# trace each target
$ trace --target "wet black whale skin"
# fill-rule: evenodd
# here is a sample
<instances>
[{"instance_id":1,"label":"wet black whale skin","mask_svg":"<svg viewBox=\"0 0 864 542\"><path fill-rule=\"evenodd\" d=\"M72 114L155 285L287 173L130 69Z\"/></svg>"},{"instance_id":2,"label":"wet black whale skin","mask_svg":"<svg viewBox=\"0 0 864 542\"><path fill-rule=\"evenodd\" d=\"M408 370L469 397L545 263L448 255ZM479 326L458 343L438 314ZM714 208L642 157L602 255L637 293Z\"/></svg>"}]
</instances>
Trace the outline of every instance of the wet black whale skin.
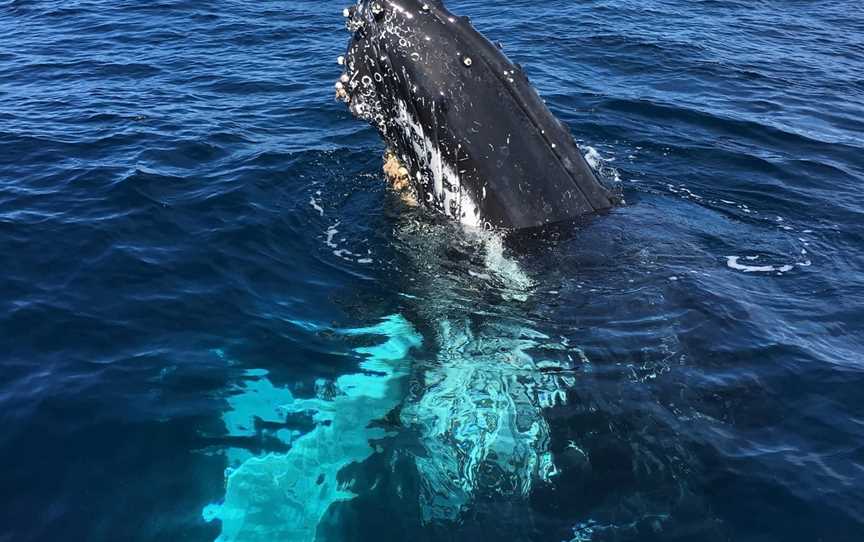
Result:
<instances>
[{"instance_id":1,"label":"wet black whale skin","mask_svg":"<svg viewBox=\"0 0 864 542\"><path fill-rule=\"evenodd\" d=\"M361 1L350 10L348 26L353 32L346 59L351 84L346 85L353 113L371 122L409 168L420 201L459 220L469 213L479 214L477 222L486 227L512 229L534 228L609 209L615 197L602 185L573 140L569 130L553 116L521 70L471 25L469 19L451 14L440 2L405 0L397 1ZM457 185L448 188L466 193L477 208L462 209L453 201L446 202L433 191L433 172L426 157L418 156L411 134L398 119L397 111L400 101L423 128L424 134L439 150L444 161L458 173Z\"/></svg>"}]
</instances>

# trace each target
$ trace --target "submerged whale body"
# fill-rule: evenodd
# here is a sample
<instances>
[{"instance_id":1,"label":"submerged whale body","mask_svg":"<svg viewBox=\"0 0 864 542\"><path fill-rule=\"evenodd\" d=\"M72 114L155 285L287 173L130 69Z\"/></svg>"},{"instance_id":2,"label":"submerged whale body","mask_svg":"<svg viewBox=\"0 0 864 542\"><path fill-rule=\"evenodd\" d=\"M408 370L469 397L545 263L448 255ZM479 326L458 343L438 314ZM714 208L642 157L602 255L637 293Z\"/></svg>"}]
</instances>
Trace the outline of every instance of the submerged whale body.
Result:
<instances>
[{"instance_id":1,"label":"submerged whale body","mask_svg":"<svg viewBox=\"0 0 864 542\"><path fill-rule=\"evenodd\" d=\"M352 114L373 124L408 171L415 198L426 206L471 226L493 229L516 229L540 227L611 208L614 199L587 164L567 128L551 114L518 65L511 63L500 50L473 28L467 18L453 16L438 0L360 0L357 5L345 10L348 30L353 33L344 62L347 69L336 84L337 96L349 105Z\"/></svg>"}]
</instances>

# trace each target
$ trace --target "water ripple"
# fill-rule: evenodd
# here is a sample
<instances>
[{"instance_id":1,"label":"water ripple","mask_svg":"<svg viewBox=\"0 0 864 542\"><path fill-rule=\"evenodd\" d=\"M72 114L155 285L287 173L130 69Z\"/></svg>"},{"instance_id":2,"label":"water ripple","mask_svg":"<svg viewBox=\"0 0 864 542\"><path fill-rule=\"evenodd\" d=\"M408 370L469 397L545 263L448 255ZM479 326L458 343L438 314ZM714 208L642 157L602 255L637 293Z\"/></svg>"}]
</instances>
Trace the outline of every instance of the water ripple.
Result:
<instances>
[{"instance_id":1,"label":"water ripple","mask_svg":"<svg viewBox=\"0 0 864 542\"><path fill-rule=\"evenodd\" d=\"M864 408L859 398L864 383L862 217L864 102L864 19L856 2L609 0L494 3L466 0L449 2L518 61L606 178L621 186L627 204L603 217L538 238L501 240L468 234L405 206L381 183L379 138L332 99L346 38L339 3L305 0L278 3L2 0L0 68L0 422L1 487L0 540L215 540L220 533L255 531L232 520L249 512L241 497L257 498L266 509L287 513L276 483L254 486L255 474L292 475L307 492L322 490L320 507L304 508L324 540L466 540L619 541L632 540L859 540L864 524ZM355 454L300 470L296 458L322 458L335 445L354 446Z\"/></svg>"}]
</instances>

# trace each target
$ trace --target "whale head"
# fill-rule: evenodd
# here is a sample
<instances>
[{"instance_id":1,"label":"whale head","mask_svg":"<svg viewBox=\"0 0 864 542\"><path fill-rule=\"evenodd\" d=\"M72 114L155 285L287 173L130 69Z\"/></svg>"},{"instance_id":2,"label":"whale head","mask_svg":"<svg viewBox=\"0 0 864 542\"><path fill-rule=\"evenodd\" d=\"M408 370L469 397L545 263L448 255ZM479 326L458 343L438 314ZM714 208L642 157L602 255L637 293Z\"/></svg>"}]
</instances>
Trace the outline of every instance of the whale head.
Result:
<instances>
[{"instance_id":1,"label":"whale head","mask_svg":"<svg viewBox=\"0 0 864 542\"><path fill-rule=\"evenodd\" d=\"M374 126L408 171L416 199L427 207L470 226L491 229L520 229L544 226L611 208L614 199L586 162L567 128L552 115L521 69L471 26L469 19L451 14L439 0L363 0L345 10L346 26L351 34L347 54L339 60L346 68L336 85L337 96L357 116Z\"/></svg>"}]
</instances>

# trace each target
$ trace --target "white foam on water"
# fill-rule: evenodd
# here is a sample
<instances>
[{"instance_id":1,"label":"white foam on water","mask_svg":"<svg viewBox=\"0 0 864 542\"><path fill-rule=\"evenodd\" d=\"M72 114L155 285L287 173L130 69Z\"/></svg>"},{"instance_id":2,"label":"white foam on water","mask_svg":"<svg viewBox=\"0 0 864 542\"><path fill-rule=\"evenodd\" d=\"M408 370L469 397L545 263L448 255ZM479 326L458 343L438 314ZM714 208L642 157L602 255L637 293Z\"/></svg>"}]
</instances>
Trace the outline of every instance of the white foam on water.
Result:
<instances>
[{"instance_id":1,"label":"white foam on water","mask_svg":"<svg viewBox=\"0 0 864 542\"><path fill-rule=\"evenodd\" d=\"M484 264L488 271L504 283L506 289L520 295L527 296L535 285L535 281L524 271L518 262L506 255L502 234L498 232L482 230L474 228L466 228L466 233L481 244L484 252Z\"/></svg>"},{"instance_id":2,"label":"white foam on water","mask_svg":"<svg viewBox=\"0 0 864 542\"><path fill-rule=\"evenodd\" d=\"M686 199L710 205L723 205L732 206L749 215L749 220L761 220L763 224L768 225L784 232L797 232L800 228L800 233L789 237L789 241L800 243L804 246L793 248L797 255L788 257L795 260L798 255L805 257L809 255L807 248L811 245L811 240L800 236L800 234L811 234L814 230L802 229L798 226L792 225L786 217L775 215L766 216L757 209L752 209L747 203L740 203L725 199L708 199L694 193L683 185L675 186L669 183L666 188L672 193ZM759 260L761 256L726 256L726 267L746 273L774 273L782 275L798 267L809 267L813 265L811 259L803 259L789 263L763 265L742 263L742 260L753 262Z\"/></svg>"},{"instance_id":3,"label":"white foam on water","mask_svg":"<svg viewBox=\"0 0 864 542\"><path fill-rule=\"evenodd\" d=\"M583 151L583 155L586 161L592 169L600 175L600 177L615 184L621 183L621 179L619 171L608 164L615 161L615 157L603 157L595 147L589 146L579 146Z\"/></svg>"},{"instance_id":4,"label":"white foam on water","mask_svg":"<svg viewBox=\"0 0 864 542\"><path fill-rule=\"evenodd\" d=\"M586 151L584 156L589 165L595 170L599 169L603 161L603 160L596 148L589 146L584 147Z\"/></svg>"},{"instance_id":5,"label":"white foam on water","mask_svg":"<svg viewBox=\"0 0 864 542\"><path fill-rule=\"evenodd\" d=\"M314 195L310 196L310 200L309 202L313 209L317 211L322 218L325 214L324 208L322 206L316 198L316 196L320 197L322 194L321 190L317 190Z\"/></svg>"},{"instance_id":6,"label":"white foam on water","mask_svg":"<svg viewBox=\"0 0 864 542\"><path fill-rule=\"evenodd\" d=\"M356 253L346 248L340 247L339 243L343 243L347 240L344 238L337 238L340 232L338 227L341 223L337 221L326 230L324 244L331 249L331 253L335 256L343 260L355 263L367 265L375 262L371 256L372 252L368 249L366 255Z\"/></svg>"},{"instance_id":7,"label":"white foam on water","mask_svg":"<svg viewBox=\"0 0 864 542\"><path fill-rule=\"evenodd\" d=\"M791 264L785 264L777 266L773 265L751 265L743 264L739 261L743 258L739 256L727 256L727 266L732 269L742 271L746 273L785 273L794 269L795 265ZM758 260L758 257L751 257L745 257L746 260L753 261Z\"/></svg>"},{"instance_id":8,"label":"white foam on water","mask_svg":"<svg viewBox=\"0 0 864 542\"><path fill-rule=\"evenodd\" d=\"M337 222L328 228L325 233L326 235L326 239L325 244L329 247L335 249L339 247L334 241L335 236L339 233L338 227L341 222Z\"/></svg>"},{"instance_id":9,"label":"white foam on water","mask_svg":"<svg viewBox=\"0 0 864 542\"><path fill-rule=\"evenodd\" d=\"M468 270L469 275L473 277L481 279L481 280L490 281L492 280L492 276L486 273L479 273L472 270Z\"/></svg>"}]
</instances>

